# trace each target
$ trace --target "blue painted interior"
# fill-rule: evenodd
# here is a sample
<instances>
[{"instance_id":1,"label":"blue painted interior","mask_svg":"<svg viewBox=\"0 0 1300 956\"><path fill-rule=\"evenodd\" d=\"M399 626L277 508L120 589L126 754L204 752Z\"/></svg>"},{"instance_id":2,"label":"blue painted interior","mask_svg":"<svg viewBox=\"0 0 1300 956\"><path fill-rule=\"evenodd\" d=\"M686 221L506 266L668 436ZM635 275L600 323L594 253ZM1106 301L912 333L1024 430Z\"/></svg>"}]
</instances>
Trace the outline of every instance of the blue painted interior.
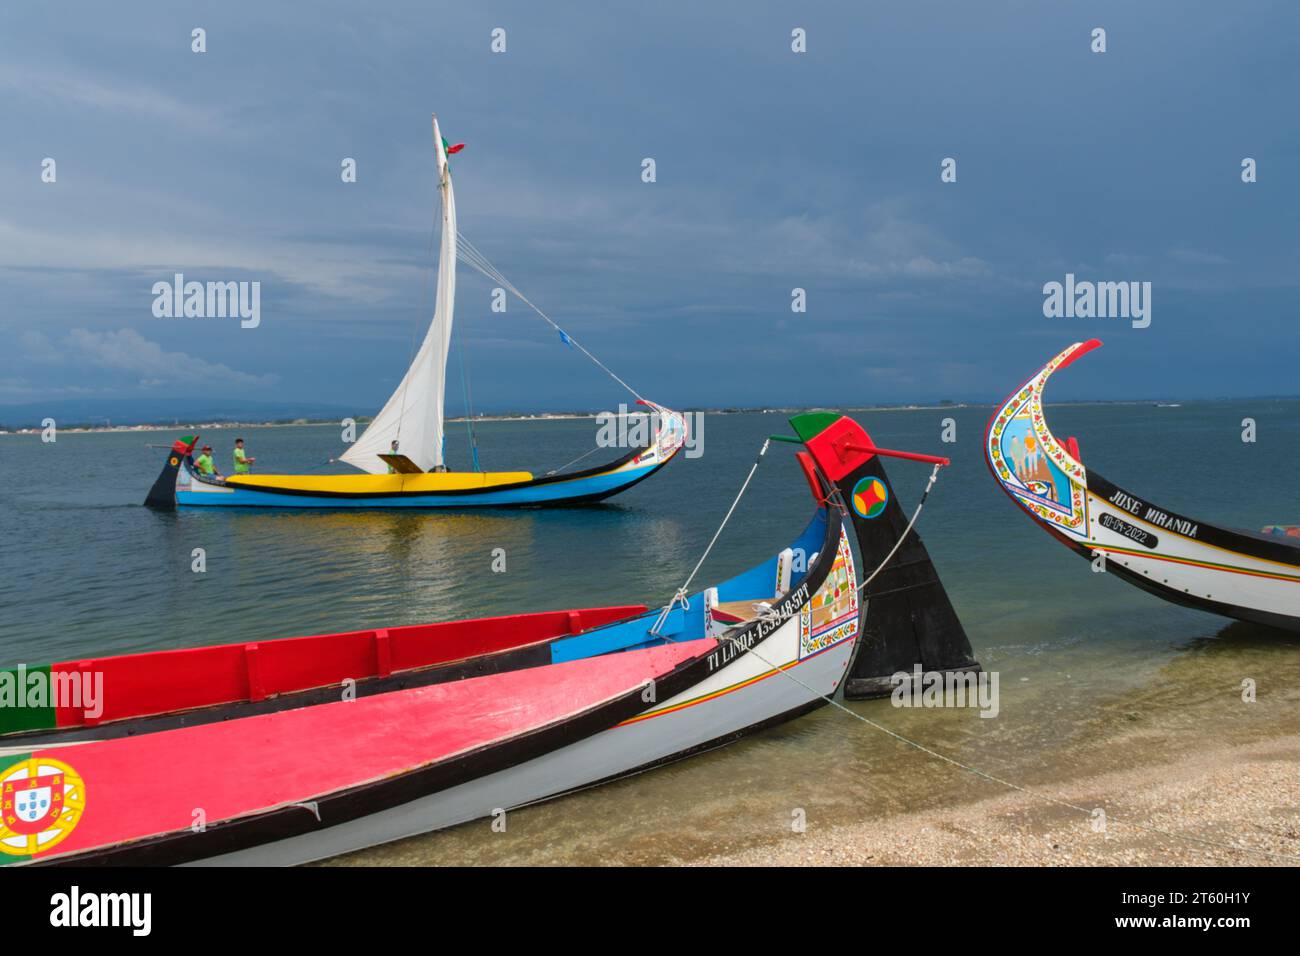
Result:
<instances>
[{"instance_id":1,"label":"blue painted interior","mask_svg":"<svg viewBox=\"0 0 1300 956\"><path fill-rule=\"evenodd\" d=\"M607 625L552 643L552 662L556 663L586 658L615 651L629 650L674 641L697 639L705 635L704 602L701 590L690 595L688 608L673 608L656 638L649 631L662 611L657 608L635 618ZM778 556L774 555L764 562L716 586L720 601L767 600L775 595ZM806 561L801 573L792 575L792 587L797 587L807 572L807 563L821 547L825 536L828 519L826 508L820 508L801 536L790 546L798 552L801 548Z\"/></svg>"}]
</instances>

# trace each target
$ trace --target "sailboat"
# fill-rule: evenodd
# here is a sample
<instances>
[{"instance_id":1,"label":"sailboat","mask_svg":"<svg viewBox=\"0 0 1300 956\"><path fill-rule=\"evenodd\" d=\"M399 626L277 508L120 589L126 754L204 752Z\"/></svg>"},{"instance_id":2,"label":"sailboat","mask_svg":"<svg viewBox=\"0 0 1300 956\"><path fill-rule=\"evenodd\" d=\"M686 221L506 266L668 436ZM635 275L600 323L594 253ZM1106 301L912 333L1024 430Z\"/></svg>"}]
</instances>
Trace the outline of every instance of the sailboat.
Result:
<instances>
[{"instance_id":1,"label":"sailboat","mask_svg":"<svg viewBox=\"0 0 1300 956\"><path fill-rule=\"evenodd\" d=\"M442 212L441 237L434 316L416 356L387 403L339 459L357 468L362 474L238 474L221 479L200 474L192 461L198 435L186 436L173 444L145 501L146 506L169 510L182 506L325 508L440 508L534 506L594 502L621 492L658 471L683 447L688 436L685 417L641 397L517 290L477 249L459 234L448 153L460 150L444 140L435 114L433 128ZM527 471L448 471L444 457L446 367L453 324L458 256L497 281L545 319L558 332L562 341L587 356L635 397L655 423L647 443L602 466L537 476Z\"/></svg>"}]
</instances>

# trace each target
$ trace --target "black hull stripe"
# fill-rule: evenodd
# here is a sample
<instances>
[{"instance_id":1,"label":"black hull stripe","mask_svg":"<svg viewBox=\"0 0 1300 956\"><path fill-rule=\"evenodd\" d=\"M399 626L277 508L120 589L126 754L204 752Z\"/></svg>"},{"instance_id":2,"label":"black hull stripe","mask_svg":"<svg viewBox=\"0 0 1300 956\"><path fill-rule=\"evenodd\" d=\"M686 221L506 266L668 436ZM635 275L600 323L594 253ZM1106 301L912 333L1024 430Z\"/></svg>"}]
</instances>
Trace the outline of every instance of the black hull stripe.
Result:
<instances>
[{"instance_id":1,"label":"black hull stripe","mask_svg":"<svg viewBox=\"0 0 1300 956\"><path fill-rule=\"evenodd\" d=\"M1248 557L1290 565L1300 571L1300 546L1254 532L1226 528L1184 516L1155 504L1148 499L1132 494L1088 469L1087 486L1091 493L1108 502L1117 494L1125 496L1142 506L1136 513L1117 504L1111 505L1120 517L1139 517L1154 526L1158 533L1170 534L1235 552ZM1144 518L1148 508L1154 508L1166 515L1174 522L1187 522L1198 527L1196 537L1181 535L1175 530ZM1157 547L1154 553L1161 553Z\"/></svg>"}]
</instances>

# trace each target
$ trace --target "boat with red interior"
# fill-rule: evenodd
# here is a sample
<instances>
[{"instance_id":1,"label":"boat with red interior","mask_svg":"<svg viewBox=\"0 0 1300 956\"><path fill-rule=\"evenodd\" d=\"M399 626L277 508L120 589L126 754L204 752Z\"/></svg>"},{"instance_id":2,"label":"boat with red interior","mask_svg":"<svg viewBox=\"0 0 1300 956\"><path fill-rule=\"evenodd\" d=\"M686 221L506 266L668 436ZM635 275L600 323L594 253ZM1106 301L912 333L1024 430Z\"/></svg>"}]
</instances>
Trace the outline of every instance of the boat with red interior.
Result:
<instances>
[{"instance_id":1,"label":"boat with red interior","mask_svg":"<svg viewBox=\"0 0 1300 956\"><path fill-rule=\"evenodd\" d=\"M1 861L12 863L127 864L292 864L315 860L484 817L706 750L820 707L840 690L864 635L883 635L899 661L970 663L970 650L932 565L898 505L883 467L882 454L853 419L821 413L794 417L799 464L815 502L813 519L791 546L732 579L688 595L684 587L666 607L606 606L68 661L36 669L51 689L89 694L0 713ZM866 569L902 562L921 577L862 594L849 529Z\"/></svg>"}]
</instances>

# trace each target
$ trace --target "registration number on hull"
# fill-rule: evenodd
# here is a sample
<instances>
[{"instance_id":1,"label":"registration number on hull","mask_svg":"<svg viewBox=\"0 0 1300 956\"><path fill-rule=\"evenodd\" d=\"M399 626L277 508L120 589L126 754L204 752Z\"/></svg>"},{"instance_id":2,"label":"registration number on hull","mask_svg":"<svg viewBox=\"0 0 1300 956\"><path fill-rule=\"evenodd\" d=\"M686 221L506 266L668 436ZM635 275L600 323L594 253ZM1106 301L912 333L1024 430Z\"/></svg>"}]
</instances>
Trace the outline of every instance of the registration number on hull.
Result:
<instances>
[{"instance_id":1,"label":"registration number on hull","mask_svg":"<svg viewBox=\"0 0 1300 956\"><path fill-rule=\"evenodd\" d=\"M724 666L751 649L780 627L796 613L808 600L808 585L804 584L778 605L770 616L763 618L753 627L734 637L724 634L719 638L719 647L707 657L710 674Z\"/></svg>"},{"instance_id":2,"label":"registration number on hull","mask_svg":"<svg viewBox=\"0 0 1300 956\"><path fill-rule=\"evenodd\" d=\"M1117 517L1108 513L1103 513L1099 519L1099 524L1112 532L1132 540L1150 549L1155 549L1158 544L1157 536Z\"/></svg>"}]
</instances>

